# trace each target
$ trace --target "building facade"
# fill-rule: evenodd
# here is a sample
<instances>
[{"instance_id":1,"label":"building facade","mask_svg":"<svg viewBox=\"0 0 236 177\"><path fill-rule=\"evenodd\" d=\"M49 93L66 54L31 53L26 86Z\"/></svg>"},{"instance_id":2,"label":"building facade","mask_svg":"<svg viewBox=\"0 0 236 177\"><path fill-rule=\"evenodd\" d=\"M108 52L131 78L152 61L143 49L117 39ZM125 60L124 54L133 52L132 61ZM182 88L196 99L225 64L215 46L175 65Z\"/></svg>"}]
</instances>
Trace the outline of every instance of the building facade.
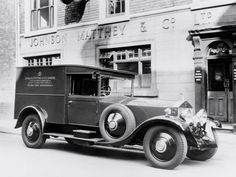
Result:
<instances>
[{"instance_id":1,"label":"building facade","mask_svg":"<svg viewBox=\"0 0 236 177\"><path fill-rule=\"evenodd\" d=\"M19 44L17 66L33 66L65 64L78 64L104 67L135 72L137 74L135 80L135 96L147 96L159 99L172 100L186 99L197 109L207 108L210 115L221 120L233 122L234 106L233 76L234 32L235 17L234 12L234 2L229 0L223 2L206 0L148 0L144 1L140 0L75 0L71 2L67 0L20 0L19 7ZM223 70L222 63L225 65Z\"/></svg>"},{"instance_id":2,"label":"building facade","mask_svg":"<svg viewBox=\"0 0 236 177\"><path fill-rule=\"evenodd\" d=\"M15 63L16 59L15 55L16 49L16 37L15 33L16 23L15 0L7 1L0 0L0 55L0 74L1 72L0 79L0 118L11 117L12 115L13 106L15 91Z\"/></svg>"}]
</instances>

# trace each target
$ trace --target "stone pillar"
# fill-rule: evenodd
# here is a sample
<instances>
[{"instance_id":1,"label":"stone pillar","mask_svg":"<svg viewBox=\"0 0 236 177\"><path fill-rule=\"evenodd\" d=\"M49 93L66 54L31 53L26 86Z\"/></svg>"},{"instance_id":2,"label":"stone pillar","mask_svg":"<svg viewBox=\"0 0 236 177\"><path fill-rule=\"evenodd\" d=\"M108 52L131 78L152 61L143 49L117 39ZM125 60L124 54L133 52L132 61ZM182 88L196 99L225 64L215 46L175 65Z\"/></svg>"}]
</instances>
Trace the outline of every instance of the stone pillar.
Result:
<instances>
[{"instance_id":1,"label":"stone pillar","mask_svg":"<svg viewBox=\"0 0 236 177\"><path fill-rule=\"evenodd\" d=\"M192 39L193 39L194 51L194 58L193 56L194 61L195 71L194 75L195 83L195 110L196 112L203 108L206 109L207 107L207 101L206 103L207 97L207 92L206 88L207 82L206 69L206 63L202 53L201 46L201 38L198 36L193 36Z\"/></svg>"}]
</instances>

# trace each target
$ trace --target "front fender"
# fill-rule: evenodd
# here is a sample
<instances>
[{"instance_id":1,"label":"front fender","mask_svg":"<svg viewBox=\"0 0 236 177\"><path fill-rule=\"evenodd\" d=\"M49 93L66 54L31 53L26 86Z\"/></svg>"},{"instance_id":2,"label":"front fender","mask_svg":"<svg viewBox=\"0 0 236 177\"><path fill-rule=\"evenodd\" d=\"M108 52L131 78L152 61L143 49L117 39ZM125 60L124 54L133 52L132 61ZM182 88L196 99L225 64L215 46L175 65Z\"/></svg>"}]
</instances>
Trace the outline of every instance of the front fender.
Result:
<instances>
[{"instance_id":1,"label":"front fender","mask_svg":"<svg viewBox=\"0 0 236 177\"><path fill-rule=\"evenodd\" d=\"M23 122L28 115L33 114L37 114L39 117L41 122L42 128L44 128L45 122L48 117L48 115L46 111L44 109L37 105L29 105L31 106L27 106L23 108L20 112L18 118L17 116L17 120L15 128L17 128L21 127Z\"/></svg>"},{"instance_id":2,"label":"front fender","mask_svg":"<svg viewBox=\"0 0 236 177\"><path fill-rule=\"evenodd\" d=\"M164 116L157 116L149 119L145 121L138 126L133 133L137 133L141 130L145 129L145 127L149 127L155 125L161 125L166 124L164 125L169 125L176 128L177 129L183 131L185 131L186 128L185 127L181 122L176 120L173 118L167 117L163 115Z\"/></svg>"},{"instance_id":3,"label":"front fender","mask_svg":"<svg viewBox=\"0 0 236 177\"><path fill-rule=\"evenodd\" d=\"M117 146L123 145L127 144L133 140L134 140L138 137L143 137L148 129L151 127L160 125L164 125L173 127L182 132L183 132L187 129L186 128L181 122L174 119L175 118L170 118L163 115L164 116L157 116L149 119L145 121L135 128L135 130L128 136L123 140L119 142L113 143L106 142L102 144L109 144Z\"/></svg>"}]
</instances>

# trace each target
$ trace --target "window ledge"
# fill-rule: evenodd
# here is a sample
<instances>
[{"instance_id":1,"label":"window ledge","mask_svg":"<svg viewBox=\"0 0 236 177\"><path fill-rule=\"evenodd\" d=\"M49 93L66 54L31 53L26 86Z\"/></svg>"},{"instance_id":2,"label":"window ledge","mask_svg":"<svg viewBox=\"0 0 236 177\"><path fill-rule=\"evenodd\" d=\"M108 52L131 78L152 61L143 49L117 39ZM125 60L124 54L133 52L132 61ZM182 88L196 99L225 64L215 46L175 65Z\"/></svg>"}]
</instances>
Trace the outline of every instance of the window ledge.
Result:
<instances>
[{"instance_id":1,"label":"window ledge","mask_svg":"<svg viewBox=\"0 0 236 177\"><path fill-rule=\"evenodd\" d=\"M54 33L58 32L57 31L57 29L55 28L48 28L50 29L45 29L33 31L26 32L23 34L21 35L26 38L28 37L32 37L42 35Z\"/></svg>"},{"instance_id":2,"label":"window ledge","mask_svg":"<svg viewBox=\"0 0 236 177\"><path fill-rule=\"evenodd\" d=\"M128 21L130 20L130 17L127 15L123 15L121 16L109 17L98 20L98 25L104 25L114 23Z\"/></svg>"}]
</instances>

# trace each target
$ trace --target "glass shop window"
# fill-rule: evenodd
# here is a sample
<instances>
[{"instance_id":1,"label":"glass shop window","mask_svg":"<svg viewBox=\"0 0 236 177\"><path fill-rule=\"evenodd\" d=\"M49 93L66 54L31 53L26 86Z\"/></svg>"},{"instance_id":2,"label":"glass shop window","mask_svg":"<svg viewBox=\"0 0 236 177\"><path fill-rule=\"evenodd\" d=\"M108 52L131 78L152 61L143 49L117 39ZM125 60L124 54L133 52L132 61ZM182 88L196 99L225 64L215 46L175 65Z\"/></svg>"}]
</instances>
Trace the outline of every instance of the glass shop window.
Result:
<instances>
[{"instance_id":1,"label":"glass shop window","mask_svg":"<svg viewBox=\"0 0 236 177\"><path fill-rule=\"evenodd\" d=\"M60 54L56 54L52 55L40 56L30 57L26 57L24 58L25 62L25 66L47 66L59 64L61 63L61 59Z\"/></svg>"},{"instance_id":2,"label":"glass shop window","mask_svg":"<svg viewBox=\"0 0 236 177\"><path fill-rule=\"evenodd\" d=\"M100 66L117 70L121 70L128 71L136 73L135 81L134 83L136 88L150 88L151 86L151 45L143 45L139 46L133 46L117 48L107 49L100 49L100 53L99 60Z\"/></svg>"},{"instance_id":3,"label":"glass shop window","mask_svg":"<svg viewBox=\"0 0 236 177\"><path fill-rule=\"evenodd\" d=\"M220 41L218 41L211 43L209 46L208 55L211 56L227 55L232 54L232 51L228 45L224 42Z\"/></svg>"}]
</instances>

